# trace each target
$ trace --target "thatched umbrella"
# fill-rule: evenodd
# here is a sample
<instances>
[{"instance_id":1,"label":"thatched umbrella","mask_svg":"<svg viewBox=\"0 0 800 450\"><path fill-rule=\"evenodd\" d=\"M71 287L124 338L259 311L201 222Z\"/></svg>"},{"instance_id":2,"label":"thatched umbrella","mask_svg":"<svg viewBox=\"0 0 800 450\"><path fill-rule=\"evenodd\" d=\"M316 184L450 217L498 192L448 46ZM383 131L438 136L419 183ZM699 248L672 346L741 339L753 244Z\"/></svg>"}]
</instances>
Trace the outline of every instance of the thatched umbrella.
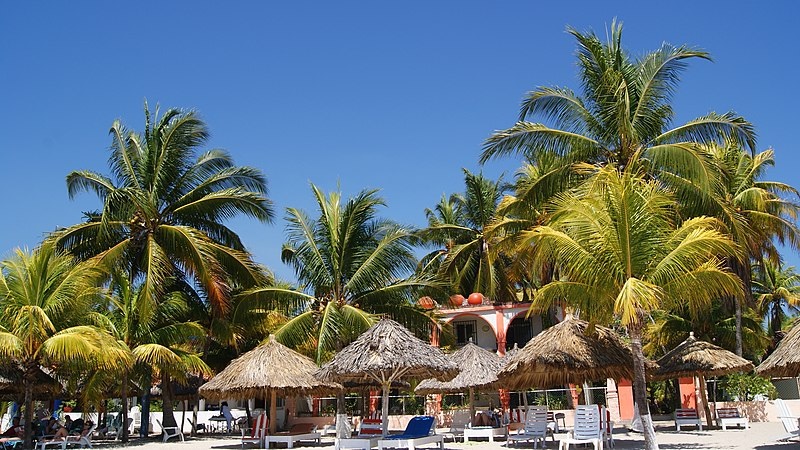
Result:
<instances>
[{"instance_id":1,"label":"thatched umbrella","mask_svg":"<svg viewBox=\"0 0 800 450\"><path fill-rule=\"evenodd\" d=\"M569 384L581 384L588 381L609 378L618 380L622 378L633 379L633 357L630 349L612 329L596 325L590 330L588 322L580 320L568 315L562 322L545 330L533 338L520 350L509 358L505 366L498 374L499 383L510 389L527 389L533 387L546 387Z\"/></svg>"},{"instance_id":2,"label":"thatched umbrella","mask_svg":"<svg viewBox=\"0 0 800 450\"><path fill-rule=\"evenodd\" d=\"M711 424L711 418L705 379L706 376L719 376L737 372L749 371L753 369L753 363L727 350L707 342L696 339L691 331L689 337L657 361L658 366L653 373L652 378L659 380L686 377L698 377L701 395L709 428Z\"/></svg>"},{"instance_id":3,"label":"thatched umbrella","mask_svg":"<svg viewBox=\"0 0 800 450\"><path fill-rule=\"evenodd\" d=\"M270 432L274 433L277 421L275 419L277 406L276 395L290 396L334 392L343 388L337 383L321 381L314 376L319 367L309 358L279 343L271 336L267 342L233 360L225 369L199 388L199 393L206 398L219 401L225 398L248 399L270 392Z\"/></svg>"},{"instance_id":4,"label":"thatched umbrella","mask_svg":"<svg viewBox=\"0 0 800 450\"><path fill-rule=\"evenodd\" d=\"M23 371L19 366L7 365L0 365L0 400L21 402L24 397L24 385L23 381L24 375ZM35 381L33 385L33 398L41 400L49 400L57 397L63 393L63 386L58 380L46 372L41 368L37 368L35 374Z\"/></svg>"},{"instance_id":5,"label":"thatched umbrella","mask_svg":"<svg viewBox=\"0 0 800 450\"><path fill-rule=\"evenodd\" d=\"M771 355L767 358L756 368L756 372L761 375L775 377L795 377L800 376L800 325L795 325L780 342Z\"/></svg>"},{"instance_id":6,"label":"thatched umbrella","mask_svg":"<svg viewBox=\"0 0 800 450\"><path fill-rule=\"evenodd\" d=\"M486 350L470 342L460 349L448 356L451 361L458 366L460 373L450 381L439 381L433 378L424 380L418 384L415 392L420 394L441 393L459 393L468 391L469 399L470 417L474 417L475 413L474 400L474 391L494 388L497 381L497 374L503 366L504 360L495 353Z\"/></svg>"},{"instance_id":7,"label":"thatched umbrella","mask_svg":"<svg viewBox=\"0 0 800 450\"><path fill-rule=\"evenodd\" d=\"M458 374L458 367L449 360L439 348L430 345L417 338L408 330L398 323L389 319L382 319L341 351L329 362L320 369L317 374L321 379L342 382L375 382L381 386L383 398L382 405L382 426L384 435L388 427L388 400L391 383L397 380L419 380L432 377L442 380L449 380Z\"/></svg>"}]
</instances>

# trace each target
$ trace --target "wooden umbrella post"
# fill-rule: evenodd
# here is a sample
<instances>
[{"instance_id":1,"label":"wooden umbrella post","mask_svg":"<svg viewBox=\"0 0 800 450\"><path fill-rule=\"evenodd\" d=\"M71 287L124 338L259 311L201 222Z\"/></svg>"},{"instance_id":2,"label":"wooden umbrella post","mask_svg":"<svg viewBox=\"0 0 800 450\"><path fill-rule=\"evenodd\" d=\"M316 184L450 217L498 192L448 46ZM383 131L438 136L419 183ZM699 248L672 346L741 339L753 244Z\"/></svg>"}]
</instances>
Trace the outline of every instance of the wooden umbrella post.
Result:
<instances>
[{"instance_id":1,"label":"wooden umbrella post","mask_svg":"<svg viewBox=\"0 0 800 450\"><path fill-rule=\"evenodd\" d=\"M270 393L270 407L269 428L270 434L274 434L277 429L277 392L274 388Z\"/></svg>"}]
</instances>

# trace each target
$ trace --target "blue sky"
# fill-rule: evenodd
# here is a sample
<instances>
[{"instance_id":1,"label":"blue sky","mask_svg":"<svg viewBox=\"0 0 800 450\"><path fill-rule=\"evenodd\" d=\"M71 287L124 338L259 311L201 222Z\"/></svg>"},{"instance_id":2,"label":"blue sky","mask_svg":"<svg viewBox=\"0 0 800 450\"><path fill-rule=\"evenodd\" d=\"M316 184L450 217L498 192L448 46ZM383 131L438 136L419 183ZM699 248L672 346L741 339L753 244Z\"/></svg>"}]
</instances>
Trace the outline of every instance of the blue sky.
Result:
<instances>
[{"instance_id":1,"label":"blue sky","mask_svg":"<svg viewBox=\"0 0 800 450\"><path fill-rule=\"evenodd\" d=\"M0 17L0 150L4 215L0 215L0 255L8 255L14 247L34 247L48 231L81 221L82 211L100 208L99 202L88 193L70 201L63 178L73 169L90 169L107 173L108 128L117 117L134 129L143 129L142 102L198 110L213 132L210 146L228 149L239 164L258 167L267 175L277 220L269 226L243 219L232 223L256 258L285 279L294 279L291 270L278 259L284 236L283 210L289 206L313 211L310 181L329 191L339 185L347 196L366 188L379 188L388 205L383 215L408 225L424 225L424 208L433 206L443 194L463 190L462 168L511 179L520 162L512 157L480 167L477 161L482 142L492 131L513 125L523 93L543 84L578 88L572 39L565 33L566 25L603 32L615 16L625 23L624 44L636 55L666 42L696 46L711 52L715 62L692 61L675 98L676 120L682 122L711 111L735 110L757 126L759 149L774 147L778 164L768 177L799 186L796 122L798 55L795 29L800 19L800 7L794 2L474 2L470 1L410 2L92 2L76 2L7 2ZM797 254L785 255L789 264L797 264Z\"/></svg>"}]
</instances>

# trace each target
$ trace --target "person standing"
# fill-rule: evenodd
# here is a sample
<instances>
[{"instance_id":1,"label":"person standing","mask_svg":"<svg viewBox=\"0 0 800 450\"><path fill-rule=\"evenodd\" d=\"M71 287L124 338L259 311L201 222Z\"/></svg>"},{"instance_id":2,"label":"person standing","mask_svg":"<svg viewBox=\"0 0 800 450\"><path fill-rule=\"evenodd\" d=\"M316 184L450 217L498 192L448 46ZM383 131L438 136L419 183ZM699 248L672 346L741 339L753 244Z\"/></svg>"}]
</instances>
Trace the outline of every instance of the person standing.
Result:
<instances>
[{"instance_id":1,"label":"person standing","mask_svg":"<svg viewBox=\"0 0 800 450\"><path fill-rule=\"evenodd\" d=\"M225 419L227 423L227 432L230 434L232 431L232 425L233 417L230 409L227 402L224 400L221 404L220 411L221 414Z\"/></svg>"}]
</instances>

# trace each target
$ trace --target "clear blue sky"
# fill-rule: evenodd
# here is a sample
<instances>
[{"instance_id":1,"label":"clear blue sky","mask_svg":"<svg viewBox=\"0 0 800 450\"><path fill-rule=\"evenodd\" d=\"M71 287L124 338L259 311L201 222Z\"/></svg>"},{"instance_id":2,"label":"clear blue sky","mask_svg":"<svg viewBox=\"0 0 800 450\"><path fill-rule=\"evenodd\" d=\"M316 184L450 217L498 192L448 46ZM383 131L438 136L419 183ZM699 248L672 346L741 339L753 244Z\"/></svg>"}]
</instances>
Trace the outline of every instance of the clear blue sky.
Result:
<instances>
[{"instance_id":1,"label":"clear blue sky","mask_svg":"<svg viewBox=\"0 0 800 450\"><path fill-rule=\"evenodd\" d=\"M573 40L565 33L566 25L603 32L614 16L625 22L624 44L637 55L664 42L695 45L710 52L716 62L693 61L674 100L679 122L713 111L735 110L756 124L760 148L774 147L779 164L768 176L799 187L796 112L799 56L796 30L800 17L796 1L746 2L515 2L428 1L384 2L196 2L181 1L81 2L6 2L0 15L0 137L3 213L0 217L0 254L7 256L14 247L34 247L48 231L81 221L81 212L101 207L89 193L70 201L65 188L65 174L78 168L107 172L108 128L116 117L135 130L143 127L142 100L168 107L195 108L212 128L212 146L228 149L239 164L259 167L268 178L277 219L271 226L238 219L233 225L256 258L285 279L293 280L292 270L280 263L279 254L284 237L283 211L288 205L313 211L309 182L350 195L366 188L379 188L388 204L383 216L411 225L424 225L424 208L433 206L442 194L463 190L462 168L478 170L477 158L483 141L492 131L513 125L523 93L543 84L577 87ZM483 172L492 177L505 173L510 180L520 161L509 159L488 163ZM798 256L791 254L787 262L797 264Z\"/></svg>"}]
</instances>

